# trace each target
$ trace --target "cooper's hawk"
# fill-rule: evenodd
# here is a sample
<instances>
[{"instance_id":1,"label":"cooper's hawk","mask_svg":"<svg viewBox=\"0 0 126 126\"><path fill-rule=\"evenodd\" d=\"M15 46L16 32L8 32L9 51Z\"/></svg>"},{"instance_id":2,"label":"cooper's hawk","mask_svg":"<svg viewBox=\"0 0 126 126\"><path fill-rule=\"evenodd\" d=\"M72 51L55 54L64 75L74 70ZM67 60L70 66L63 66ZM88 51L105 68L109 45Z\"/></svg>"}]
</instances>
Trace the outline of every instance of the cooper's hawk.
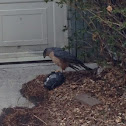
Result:
<instances>
[{"instance_id":1,"label":"cooper's hawk","mask_svg":"<svg viewBox=\"0 0 126 126\"><path fill-rule=\"evenodd\" d=\"M60 68L61 66L62 71L66 69L68 67L70 67L74 69L75 70L79 70L78 66L79 67L82 67L86 69L87 70L92 70L92 69L84 65L84 63L83 63L74 56L70 54L66 51L63 50L63 49L55 47L50 47L52 48L46 48L43 53L43 57L46 58L44 57L49 56L55 64L59 66Z\"/></svg>"}]
</instances>

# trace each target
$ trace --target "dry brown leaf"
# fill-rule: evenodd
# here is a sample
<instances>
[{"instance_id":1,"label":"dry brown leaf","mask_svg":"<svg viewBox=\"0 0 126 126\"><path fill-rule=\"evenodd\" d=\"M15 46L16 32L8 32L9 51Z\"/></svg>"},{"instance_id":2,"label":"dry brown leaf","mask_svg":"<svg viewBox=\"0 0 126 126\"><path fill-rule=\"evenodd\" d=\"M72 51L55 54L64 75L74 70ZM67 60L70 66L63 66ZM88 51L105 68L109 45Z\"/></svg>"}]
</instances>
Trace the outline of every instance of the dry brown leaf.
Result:
<instances>
[{"instance_id":1,"label":"dry brown leaf","mask_svg":"<svg viewBox=\"0 0 126 126\"><path fill-rule=\"evenodd\" d=\"M126 93L126 92L122 92L125 85L124 81L123 74L119 72L119 70L115 68L107 68L109 69L105 69L101 72L99 77L92 77L92 74L91 74L86 71L72 72L68 72L64 73L66 77L66 81L63 85L59 87L54 90L47 92L45 92L42 85L43 85L43 80L45 77L45 75L41 75L39 76L35 79L23 85L22 89L24 94L24 97L29 98L35 95L38 101L35 102L40 103L37 106L31 109L26 108L16 109L18 108L13 108L9 115L4 115L3 121L4 125L2 126L8 126L7 124L15 126L21 125L22 121L28 117L31 117L22 124L31 125L38 125L36 124L37 122L39 126L43 124L44 124L45 121L48 126L81 126L91 126L95 125L100 126L114 126L118 125L121 126L125 126L126 120L126 99L124 94ZM79 102L75 100L75 96L81 93L85 93L93 95L91 96L96 96L102 103L101 105L97 105L91 107L85 104ZM48 94L45 100L41 103L37 102L47 93ZM41 119L39 119L35 118L34 115L35 115ZM7 123L8 119L10 121Z\"/></svg>"},{"instance_id":2,"label":"dry brown leaf","mask_svg":"<svg viewBox=\"0 0 126 126\"><path fill-rule=\"evenodd\" d=\"M110 5L106 8L108 12L112 12L112 5L111 7Z\"/></svg>"}]
</instances>

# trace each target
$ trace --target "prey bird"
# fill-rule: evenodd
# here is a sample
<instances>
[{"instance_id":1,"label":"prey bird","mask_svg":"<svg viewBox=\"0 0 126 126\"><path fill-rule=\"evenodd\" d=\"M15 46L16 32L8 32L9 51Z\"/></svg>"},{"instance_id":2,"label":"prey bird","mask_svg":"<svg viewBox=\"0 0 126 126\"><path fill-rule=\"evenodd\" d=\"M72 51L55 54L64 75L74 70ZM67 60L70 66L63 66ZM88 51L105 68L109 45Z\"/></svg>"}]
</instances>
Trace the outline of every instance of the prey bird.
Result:
<instances>
[{"instance_id":1,"label":"prey bird","mask_svg":"<svg viewBox=\"0 0 126 126\"><path fill-rule=\"evenodd\" d=\"M79 70L79 67L82 67L86 69L87 70L92 70L91 68L87 67L84 63L79 60L74 56L71 54L68 53L70 52L65 51L61 48L53 47L49 48L46 48L43 53L43 57L46 58L44 57L49 56L54 63L59 66L62 70L62 72L68 67L70 67L75 70Z\"/></svg>"}]
</instances>

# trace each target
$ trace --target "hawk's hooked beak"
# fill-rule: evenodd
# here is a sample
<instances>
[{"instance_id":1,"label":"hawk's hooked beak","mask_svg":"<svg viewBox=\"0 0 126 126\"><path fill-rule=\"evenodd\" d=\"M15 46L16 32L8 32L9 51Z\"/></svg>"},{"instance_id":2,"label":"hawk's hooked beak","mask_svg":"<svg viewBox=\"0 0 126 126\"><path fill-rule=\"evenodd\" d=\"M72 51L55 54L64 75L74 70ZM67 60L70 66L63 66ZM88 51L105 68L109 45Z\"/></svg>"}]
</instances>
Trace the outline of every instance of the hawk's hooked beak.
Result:
<instances>
[{"instance_id":1,"label":"hawk's hooked beak","mask_svg":"<svg viewBox=\"0 0 126 126\"><path fill-rule=\"evenodd\" d=\"M46 55L46 48L43 53L43 56L45 59Z\"/></svg>"}]
</instances>

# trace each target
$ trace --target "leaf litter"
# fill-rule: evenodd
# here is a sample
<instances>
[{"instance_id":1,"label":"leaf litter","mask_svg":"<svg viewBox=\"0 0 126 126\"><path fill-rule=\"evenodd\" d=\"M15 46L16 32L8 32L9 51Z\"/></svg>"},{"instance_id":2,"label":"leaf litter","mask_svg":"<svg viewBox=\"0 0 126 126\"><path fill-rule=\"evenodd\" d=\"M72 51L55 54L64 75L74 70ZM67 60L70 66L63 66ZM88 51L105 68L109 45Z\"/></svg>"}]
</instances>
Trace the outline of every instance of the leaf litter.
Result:
<instances>
[{"instance_id":1,"label":"leaf litter","mask_svg":"<svg viewBox=\"0 0 126 126\"><path fill-rule=\"evenodd\" d=\"M36 105L32 108L23 108L19 107L9 108L4 108L2 113L0 117L0 122L1 122L0 126L57 126L126 126L126 74L122 72L117 68L105 68L99 75L95 75L92 73L87 71L67 72L64 73L66 80L61 86L55 89L50 91L46 90L43 86L43 82L47 75L39 75L38 77L31 81L22 85L22 89L20 91L23 96ZM87 104L82 103L75 99L76 96L82 93L87 93L101 101L101 104L91 106Z\"/></svg>"}]
</instances>

